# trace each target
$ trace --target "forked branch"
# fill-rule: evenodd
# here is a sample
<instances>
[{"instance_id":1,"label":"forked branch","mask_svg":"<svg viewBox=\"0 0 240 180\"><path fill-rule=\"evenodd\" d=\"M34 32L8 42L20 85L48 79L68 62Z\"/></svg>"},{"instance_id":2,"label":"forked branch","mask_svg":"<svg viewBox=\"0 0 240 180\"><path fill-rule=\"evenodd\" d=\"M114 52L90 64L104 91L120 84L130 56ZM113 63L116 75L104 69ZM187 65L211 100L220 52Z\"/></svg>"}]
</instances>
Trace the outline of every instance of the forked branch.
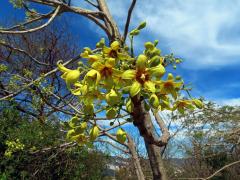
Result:
<instances>
[{"instance_id":1,"label":"forked branch","mask_svg":"<svg viewBox=\"0 0 240 180\"><path fill-rule=\"evenodd\" d=\"M35 32L44 28L48 26L56 17L60 11L61 7L62 6L58 6L55 10L55 11L52 15L47 22L42 25L35 28L30 29L26 30L18 31L0 30L0 34L23 34Z\"/></svg>"}]
</instances>

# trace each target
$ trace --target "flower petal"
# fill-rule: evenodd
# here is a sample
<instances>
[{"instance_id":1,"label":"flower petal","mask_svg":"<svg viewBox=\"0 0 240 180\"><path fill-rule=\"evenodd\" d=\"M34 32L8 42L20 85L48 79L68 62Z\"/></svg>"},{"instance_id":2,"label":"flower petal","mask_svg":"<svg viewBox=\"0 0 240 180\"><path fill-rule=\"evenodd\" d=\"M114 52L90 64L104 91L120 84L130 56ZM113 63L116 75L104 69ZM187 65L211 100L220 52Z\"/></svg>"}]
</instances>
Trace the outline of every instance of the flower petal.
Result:
<instances>
[{"instance_id":1,"label":"flower petal","mask_svg":"<svg viewBox=\"0 0 240 180\"><path fill-rule=\"evenodd\" d=\"M139 82L135 81L132 85L130 89L130 93L131 97L134 97L135 96L140 92L141 88L141 84Z\"/></svg>"},{"instance_id":2,"label":"flower petal","mask_svg":"<svg viewBox=\"0 0 240 180\"><path fill-rule=\"evenodd\" d=\"M158 66L154 67L153 67L148 70L151 75L156 77L161 78L164 74L166 70L165 71L164 65L163 67L160 63Z\"/></svg>"},{"instance_id":3,"label":"flower petal","mask_svg":"<svg viewBox=\"0 0 240 180\"><path fill-rule=\"evenodd\" d=\"M151 81L146 81L144 84L144 88L148 91L154 93L156 92L155 84Z\"/></svg>"},{"instance_id":4,"label":"flower petal","mask_svg":"<svg viewBox=\"0 0 240 180\"><path fill-rule=\"evenodd\" d=\"M122 79L134 79L136 75L136 71L134 70L127 70L123 72L122 75Z\"/></svg>"}]
</instances>

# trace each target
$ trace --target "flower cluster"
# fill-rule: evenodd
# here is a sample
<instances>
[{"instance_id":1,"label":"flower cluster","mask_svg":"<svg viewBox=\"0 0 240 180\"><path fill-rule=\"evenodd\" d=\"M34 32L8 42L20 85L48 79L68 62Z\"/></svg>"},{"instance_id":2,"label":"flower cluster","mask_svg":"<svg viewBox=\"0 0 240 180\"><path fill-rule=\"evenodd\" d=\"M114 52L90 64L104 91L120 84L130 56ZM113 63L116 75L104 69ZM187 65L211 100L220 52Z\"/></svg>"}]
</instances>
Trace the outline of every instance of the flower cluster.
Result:
<instances>
[{"instance_id":1,"label":"flower cluster","mask_svg":"<svg viewBox=\"0 0 240 180\"><path fill-rule=\"evenodd\" d=\"M19 139L14 140L16 141L8 141L8 140L6 141L7 149L4 154L6 157L10 158L14 152L20 151L24 149L25 145L21 143Z\"/></svg>"},{"instance_id":2,"label":"flower cluster","mask_svg":"<svg viewBox=\"0 0 240 180\"><path fill-rule=\"evenodd\" d=\"M58 68L63 73L62 77L66 82L67 86L72 93L74 95L78 96L83 108L82 109L84 122L88 118L95 117L98 112L103 111L105 112L107 119L115 119L123 110L131 113L133 110L133 105L132 98L136 96L143 97L147 110L150 108L157 110L177 110L183 114L185 109L191 109L197 107L201 109L202 105L201 101L196 99L190 100L181 99L180 92L183 88L183 80L178 76L174 77L172 73L166 74L166 62L165 57L161 55L161 50L157 48L158 41L150 42L146 42L142 53L135 57L129 52L129 48L121 45L121 43L117 41L112 42L109 47L105 45L105 41L101 40L97 45L98 49L94 51L86 47L80 56L88 61L85 63L79 63L79 67L77 69L71 70L58 63ZM73 127L71 130L72 137L81 136L81 142L86 141L86 136L83 136L83 132L77 134ZM97 126L93 126L89 135L91 136L91 132L99 133ZM118 139L126 139L125 134L122 129L117 133L125 135ZM103 110L99 110L98 104L104 105ZM175 63L179 64L181 60L177 59ZM95 136L90 139L95 139Z\"/></svg>"}]
</instances>

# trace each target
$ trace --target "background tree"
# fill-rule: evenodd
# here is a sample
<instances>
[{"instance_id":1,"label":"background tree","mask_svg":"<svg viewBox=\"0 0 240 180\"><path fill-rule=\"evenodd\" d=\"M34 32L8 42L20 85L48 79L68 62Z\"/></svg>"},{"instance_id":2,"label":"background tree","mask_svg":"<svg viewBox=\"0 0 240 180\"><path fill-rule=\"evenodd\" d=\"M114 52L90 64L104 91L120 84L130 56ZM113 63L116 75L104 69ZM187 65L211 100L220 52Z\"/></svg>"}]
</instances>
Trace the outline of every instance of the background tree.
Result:
<instances>
[{"instance_id":1,"label":"background tree","mask_svg":"<svg viewBox=\"0 0 240 180\"><path fill-rule=\"evenodd\" d=\"M174 168L173 169L172 178L196 178L203 179L209 177L209 179L239 179L239 171L238 173L239 165L239 143L239 124L240 118L239 107L224 106L220 107L212 103L207 103L204 109L195 111L194 113L190 112L183 115L173 115L172 117L173 121L177 121L179 126L178 129L173 135L178 136L178 133L185 137L184 139L177 140L173 138L170 142L175 147L175 151L184 153L185 160L177 161L172 163ZM214 174L218 170L226 166L228 166L218 173ZM168 156L171 160L171 152ZM171 151L170 148L165 151ZM228 167L229 164L233 166Z\"/></svg>"}]
</instances>

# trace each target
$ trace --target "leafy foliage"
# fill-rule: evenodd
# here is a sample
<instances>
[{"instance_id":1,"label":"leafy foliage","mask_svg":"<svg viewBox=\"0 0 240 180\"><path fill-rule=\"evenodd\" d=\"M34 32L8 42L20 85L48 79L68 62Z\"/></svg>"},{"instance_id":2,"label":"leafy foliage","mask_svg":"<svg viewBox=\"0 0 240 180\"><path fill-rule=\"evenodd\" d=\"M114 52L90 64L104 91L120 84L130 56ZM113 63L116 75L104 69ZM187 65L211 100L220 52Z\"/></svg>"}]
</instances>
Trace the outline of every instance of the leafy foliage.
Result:
<instances>
[{"instance_id":1,"label":"leafy foliage","mask_svg":"<svg viewBox=\"0 0 240 180\"><path fill-rule=\"evenodd\" d=\"M64 135L63 133L59 131L60 125L55 119L47 121L45 125L42 125L39 121L33 120L29 117L21 114L13 107L9 107L6 110L7 105L5 104L1 107L0 120L0 150L0 179L30 179L40 179L43 177L48 177L52 179L90 179L101 179L103 170L105 170L105 166L107 162L107 157L103 154L93 151L89 152L86 148L73 147L66 149L51 149L48 151L42 153L36 151L49 147L54 147L60 145L62 142Z\"/></svg>"}]
</instances>

